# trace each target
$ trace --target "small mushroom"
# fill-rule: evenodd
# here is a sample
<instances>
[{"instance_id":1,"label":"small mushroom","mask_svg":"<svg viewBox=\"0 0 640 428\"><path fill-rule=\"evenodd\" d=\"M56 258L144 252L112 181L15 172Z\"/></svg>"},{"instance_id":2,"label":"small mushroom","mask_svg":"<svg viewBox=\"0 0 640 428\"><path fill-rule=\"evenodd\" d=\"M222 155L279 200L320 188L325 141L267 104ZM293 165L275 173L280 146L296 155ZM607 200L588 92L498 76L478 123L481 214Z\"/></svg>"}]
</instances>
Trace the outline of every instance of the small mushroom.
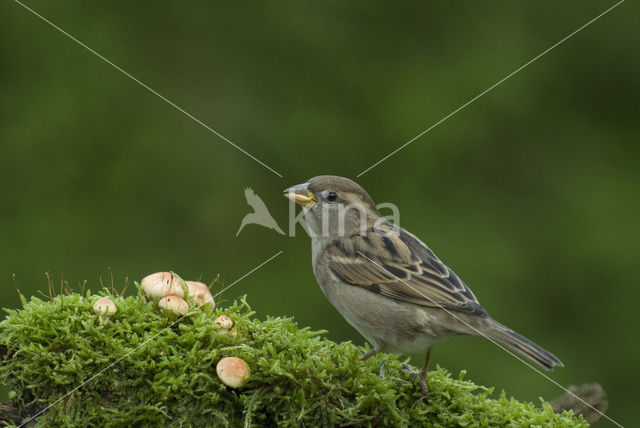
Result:
<instances>
[{"instance_id":1,"label":"small mushroom","mask_svg":"<svg viewBox=\"0 0 640 428\"><path fill-rule=\"evenodd\" d=\"M208 288L204 283L195 281L186 281L188 296L197 306L201 306L206 304L210 304L210 308L213 309L215 308L215 301Z\"/></svg>"},{"instance_id":2,"label":"small mushroom","mask_svg":"<svg viewBox=\"0 0 640 428\"><path fill-rule=\"evenodd\" d=\"M103 297L96 301L93 306L94 312L100 316L101 321L103 325L106 325L109 319L109 317L117 312L117 308L113 301L107 297Z\"/></svg>"},{"instance_id":3,"label":"small mushroom","mask_svg":"<svg viewBox=\"0 0 640 428\"><path fill-rule=\"evenodd\" d=\"M168 295L161 298L158 302L158 306L166 310L171 311L182 314L186 314L189 310L189 307L186 301L179 296L175 295Z\"/></svg>"},{"instance_id":4,"label":"small mushroom","mask_svg":"<svg viewBox=\"0 0 640 428\"><path fill-rule=\"evenodd\" d=\"M218 376L223 383L233 388L239 388L245 385L250 375L249 368L245 361L240 358L234 357L227 357L222 359L217 363L216 370Z\"/></svg>"},{"instance_id":5,"label":"small mushroom","mask_svg":"<svg viewBox=\"0 0 640 428\"><path fill-rule=\"evenodd\" d=\"M218 326L219 330L222 332L226 332L230 330L233 326L233 322L229 317L225 315L220 315L222 316L217 317L215 321L215 322Z\"/></svg>"},{"instance_id":6,"label":"small mushroom","mask_svg":"<svg viewBox=\"0 0 640 428\"><path fill-rule=\"evenodd\" d=\"M170 295L175 295L180 297L184 297L184 291L182 286L183 280L178 276L170 272L159 272L146 276L141 282L141 288L147 296L157 299Z\"/></svg>"}]
</instances>

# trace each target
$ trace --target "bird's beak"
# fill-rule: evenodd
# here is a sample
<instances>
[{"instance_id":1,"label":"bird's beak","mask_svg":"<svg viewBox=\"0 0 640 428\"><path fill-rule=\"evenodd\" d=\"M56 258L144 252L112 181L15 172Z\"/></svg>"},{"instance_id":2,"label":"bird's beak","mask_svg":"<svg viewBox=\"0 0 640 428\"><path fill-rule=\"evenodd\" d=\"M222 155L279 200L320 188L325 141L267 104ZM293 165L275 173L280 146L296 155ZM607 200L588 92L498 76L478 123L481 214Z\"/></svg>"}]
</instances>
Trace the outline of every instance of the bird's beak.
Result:
<instances>
[{"instance_id":1,"label":"bird's beak","mask_svg":"<svg viewBox=\"0 0 640 428\"><path fill-rule=\"evenodd\" d=\"M305 183L296 185L284 190L284 196L292 201L297 203L303 206L307 207L318 203L313 194L308 190L309 183Z\"/></svg>"}]
</instances>

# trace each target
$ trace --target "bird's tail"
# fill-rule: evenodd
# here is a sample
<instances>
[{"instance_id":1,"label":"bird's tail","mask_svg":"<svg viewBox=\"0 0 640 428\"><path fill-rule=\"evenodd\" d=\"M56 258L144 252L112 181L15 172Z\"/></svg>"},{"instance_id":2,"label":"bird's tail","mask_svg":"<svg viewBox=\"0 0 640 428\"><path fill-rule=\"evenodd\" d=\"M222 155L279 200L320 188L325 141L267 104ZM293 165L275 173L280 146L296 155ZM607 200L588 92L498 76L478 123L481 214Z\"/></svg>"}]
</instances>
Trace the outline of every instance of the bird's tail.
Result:
<instances>
[{"instance_id":1,"label":"bird's tail","mask_svg":"<svg viewBox=\"0 0 640 428\"><path fill-rule=\"evenodd\" d=\"M563 367L564 365L559 359L549 352L528 339L494 320L491 320L490 327L482 331L486 336L513 351L527 358L541 367L546 370L552 370L555 366Z\"/></svg>"}]
</instances>

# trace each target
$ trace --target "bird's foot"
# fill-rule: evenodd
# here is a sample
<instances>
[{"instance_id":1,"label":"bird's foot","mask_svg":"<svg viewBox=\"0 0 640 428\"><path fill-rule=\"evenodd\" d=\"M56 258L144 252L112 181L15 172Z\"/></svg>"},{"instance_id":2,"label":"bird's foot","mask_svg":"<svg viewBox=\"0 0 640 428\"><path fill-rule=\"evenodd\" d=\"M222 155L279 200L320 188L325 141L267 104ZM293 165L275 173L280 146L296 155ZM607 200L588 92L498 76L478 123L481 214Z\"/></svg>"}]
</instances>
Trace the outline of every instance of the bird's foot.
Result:
<instances>
[{"instance_id":1,"label":"bird's foot","mask_svg":"<svg viewBox=\"0 0 640 428\"><path fill-rule=\"evenodd\" d=\"M383 359L381 362L379 372L380 378L384 378L386 374L386 360Z\"/></svg>"},{"instance_id":2,"label":"bird's foot","mask_svg":"<svg viewBox=\"0 0 640 428\"><path fill-rule=\"evenodd\" d=\"M408 364L404 364L402 370L408 374L413 378L419 377L419 383L423 392L424 395L428 395L427 394L429 390L426 381L426 372L425 374L423 370L416 371L411 368Z\"/></svg>"},{"instance_id":3,"label":"bird's foot","mask_svg":"<svg viewBox=\"0 0 640 428\"><path fill-rule=\"evenodd\" d=\"M429 390L425 377L421 376L420 375L419 381L422 391L425 396L428 394Z\"/></svg>"},{"instance_id":4,"label":"bird's foot","mask_svg":"<svg viewBox=\"0 0 640 428\"><path fill-rule=\"evenodd\" d=\"M412 377L414 377L414 378L420 375L421 373L420 371L416 371L412 369L409 365L405 363L402 370L408 374Z\"/></svg>"},{"instance_id":5,"label":"bird's foot","mask_svg":"<svg viewBox=\"0 0 640 428\"><path fill-rule=\"evenodd\" d=\"M378 352L378 350L374 348L372 349L361 356L359 360L364 361L377 354Z\"/></svg>"}]
</instances>

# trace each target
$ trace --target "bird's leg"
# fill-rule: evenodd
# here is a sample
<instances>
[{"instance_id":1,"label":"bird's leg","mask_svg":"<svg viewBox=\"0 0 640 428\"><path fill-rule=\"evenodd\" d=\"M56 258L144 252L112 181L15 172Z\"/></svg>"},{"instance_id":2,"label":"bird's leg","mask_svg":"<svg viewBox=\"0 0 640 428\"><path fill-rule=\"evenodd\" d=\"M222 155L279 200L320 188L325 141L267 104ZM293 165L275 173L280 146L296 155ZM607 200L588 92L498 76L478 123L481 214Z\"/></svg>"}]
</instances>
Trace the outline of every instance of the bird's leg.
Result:
<instances>
[{"instance_id":1,"label":"bird's leg","mask_svg":"<svg viewBox=\"0 0 640 428\"><path fill-rule=\"evenodd\" d=\"M381 361L379 374L381 378L384 378L386 374L386 360L382 359L384 360Z\"/></svg>"},{"instance_id":2,"label":"bird's leg","mask_svg":"<svg viewBox=\"0 0 640 428\"><path fill-rule=\"evenodd\" d=\"M427 394L428 390L427 382L426 381L428 373L428 366L432 350L432 348L429 348L426 355L425 362L425 363L422 370L421 371L419 382L425 395Z\"/></svg>"},{"instance_id":3,"label":"bird's leg","mask_svg":"<svg viewBox=\"0 0 640 428\"><path fill-rule=\"evenodd\" d=\"M428 348L430 349L427 351L425 363L421 371L415 371L407 364L403 364L403 370L409 374L412 378L419 377L419 383L424 394L426 395L428 392L428 388L426 380L428 372L428 365L431 354L432 348Z\"/></svg>"}]
</instances>

